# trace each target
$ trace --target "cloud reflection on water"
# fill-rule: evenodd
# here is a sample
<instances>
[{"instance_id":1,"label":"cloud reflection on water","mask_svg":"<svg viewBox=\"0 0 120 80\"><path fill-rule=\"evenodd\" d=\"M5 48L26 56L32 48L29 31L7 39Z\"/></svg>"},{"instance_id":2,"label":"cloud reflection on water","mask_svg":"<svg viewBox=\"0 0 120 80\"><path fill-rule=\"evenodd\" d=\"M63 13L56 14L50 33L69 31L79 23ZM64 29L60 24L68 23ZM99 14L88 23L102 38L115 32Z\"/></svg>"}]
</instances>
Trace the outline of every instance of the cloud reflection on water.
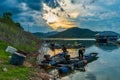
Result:
<instances>
[{"instance_id":1,"label":"cloud reflection on water","mask_svg":"<svg viewBox=\"0 0 120 80\"><path fill-rule=\"evenodd\" d=\"M94 62L88 64L85 68L86 68L86 71L85 72L75 71L75 73L73 74L69 74L71 75L66 76L68 80L119 80L120 78L120 64L119 66L120 58L120 47L119 47L116 45L110 45L112 44L108 45L108 44L96 46L96 44L94 43L92 44L90 45L92 46L88 45L87 44L86 48L85 54L90 54L88 53L94 52L98 53L98 57L99 57L96 61L92 61ZM71 54L72 57L76 56L78 52L78 49L68 49L68 50ZM52 52L49 50L46 52L52 55L54 55L54 52ZM59 53L63 50L58 49L58 50L56 49L55 53Z\"/></svg>"}]
</instances>

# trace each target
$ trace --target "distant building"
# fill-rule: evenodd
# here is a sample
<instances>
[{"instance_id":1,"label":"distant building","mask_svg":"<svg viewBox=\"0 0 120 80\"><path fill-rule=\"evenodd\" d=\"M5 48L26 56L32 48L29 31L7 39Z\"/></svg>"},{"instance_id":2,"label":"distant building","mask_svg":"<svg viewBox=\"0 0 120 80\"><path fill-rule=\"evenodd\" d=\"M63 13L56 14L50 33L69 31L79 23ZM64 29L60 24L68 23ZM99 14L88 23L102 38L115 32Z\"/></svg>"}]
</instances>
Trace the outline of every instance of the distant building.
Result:
<instances>
[{"instance_id":1,"label":"distant building","mask_svg":"<svg viewBox=\"0 0 120 80\"><path fill-rule=\"evenodd\" d=\"M98 33L95 35L97 43L98 42L103 42L104 43L108 41L115 41L119 38L119 34L116 33L111 31L104 31L99 33Z\"/></svg>"}]
</instances>

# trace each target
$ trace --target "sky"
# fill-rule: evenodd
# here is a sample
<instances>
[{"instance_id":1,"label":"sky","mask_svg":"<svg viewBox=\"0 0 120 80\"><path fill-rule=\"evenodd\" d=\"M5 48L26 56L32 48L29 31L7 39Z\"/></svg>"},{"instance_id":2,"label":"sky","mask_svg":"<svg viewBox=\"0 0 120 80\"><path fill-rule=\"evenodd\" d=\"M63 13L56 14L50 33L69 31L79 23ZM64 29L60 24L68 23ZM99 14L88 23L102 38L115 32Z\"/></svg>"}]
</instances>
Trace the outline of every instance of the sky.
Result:
<instances>
[{"instance_id":1,"label":"sky","mask_svg":"<svg viewBox=\"0 0 120 80\"><path fill-rule=\"evenodd\" d=\"M120 0L0 0L0 15L1 15L5 12L11 12L13 15L12 19L13 18L16 22L20 22L20 23L26 31L35 32L43 32L56 31L60 31L65 30L69 28L76 27L89 29L95 31L113 31L119 33L120 33Z\"/></svg>"}]
</instances>

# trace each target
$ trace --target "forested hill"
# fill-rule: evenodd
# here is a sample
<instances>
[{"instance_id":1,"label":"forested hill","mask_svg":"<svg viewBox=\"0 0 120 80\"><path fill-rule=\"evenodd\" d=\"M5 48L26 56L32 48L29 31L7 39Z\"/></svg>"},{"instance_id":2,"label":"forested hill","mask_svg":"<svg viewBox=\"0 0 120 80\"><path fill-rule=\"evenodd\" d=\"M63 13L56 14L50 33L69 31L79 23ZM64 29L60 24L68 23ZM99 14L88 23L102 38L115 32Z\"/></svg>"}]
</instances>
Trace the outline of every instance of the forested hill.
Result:
<instances>
[{"instance_id":1,"label":"forested hill","mask_svg":"<svg viewBox=\"0 0 120 80\"><path fill-rule=\"evenodd\" d=\"M21 26L20 23L13 21L11 17L12 17L12 14L10 13L4 13L2 17L0 19L0 40L7 42L8 45L11 45L19 49L25 50L28 51L33 51L37 49L40 45L40 39L39 39L34 36L32 36L34 35L30 33L25 31L24 30Z\"/></svg>"},{"instance_id":2,"label":"forested hill","mask_svg":"<svg viewBox=\"0 0 120 80\"><path fill-rule=\"evenodd\" d=\"M75 27L76 28L71 28L64 31L60 32L57 34L50 36L50 38L93 38L94 37L96 33L97 33L99 32L95 32L88 29L84 29Z\"/></svg>"}]
</instances>

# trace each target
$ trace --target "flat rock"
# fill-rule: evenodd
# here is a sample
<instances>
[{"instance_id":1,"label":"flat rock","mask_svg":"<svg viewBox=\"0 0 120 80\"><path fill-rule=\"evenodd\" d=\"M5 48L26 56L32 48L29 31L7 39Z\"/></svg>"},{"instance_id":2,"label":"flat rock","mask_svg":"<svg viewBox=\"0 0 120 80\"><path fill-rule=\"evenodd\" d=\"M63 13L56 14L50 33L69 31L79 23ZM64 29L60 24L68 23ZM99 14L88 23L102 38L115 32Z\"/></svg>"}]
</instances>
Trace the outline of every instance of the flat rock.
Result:
<instances>
[{"instance_id":1,"label":"flat rock","mask_svg":"<svg viewBox=\"0 0 120 80\"><path fill-rule=\"evenodd\" d=\"M26 61L24 61L23 65L26 67L32 67L32 64Z\"/></svg>"},{"instance_id":2,"label":"flat rock","mask_svg":"<svg viewBox=\"0 0 120 80\"><path fill-rule=\"evenodd\" d=\"M2 69L3 72L7 72L9 70L5 67L3 68Z\"/></svg>"}]
</instances>

